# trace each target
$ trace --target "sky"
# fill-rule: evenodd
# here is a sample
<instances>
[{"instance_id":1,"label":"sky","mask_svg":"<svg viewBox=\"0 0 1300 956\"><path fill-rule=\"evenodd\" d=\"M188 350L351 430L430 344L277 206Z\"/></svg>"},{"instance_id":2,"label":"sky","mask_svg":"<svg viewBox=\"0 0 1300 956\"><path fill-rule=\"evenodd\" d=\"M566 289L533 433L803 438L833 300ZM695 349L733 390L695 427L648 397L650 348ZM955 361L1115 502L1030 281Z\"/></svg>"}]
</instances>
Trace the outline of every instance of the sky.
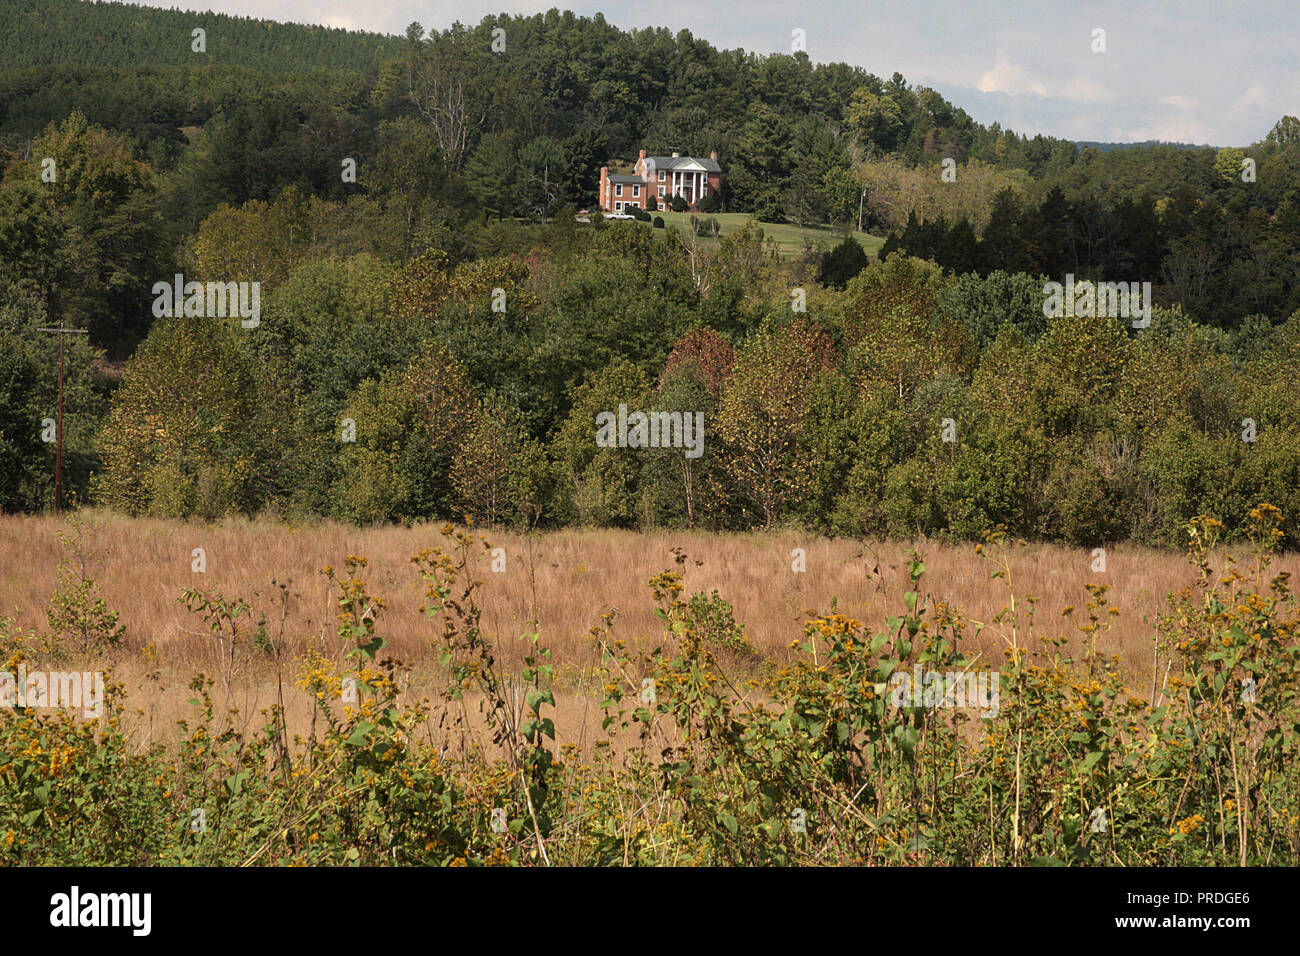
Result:
<instances>
[{"instance_id":1,"label":"sky","mask_svg":"<svg viewBox=\"0 0 1300 956\"><path fill-rule=\"evenodd\" d=\"M621 28L665 27L675 33L682 28L722 49L742 48L757 53L791 52L796 30L803 30L805 50L814 62L847 62L886 78L899 71L913 86L931 86L979 122L1074 140L1118 142L1161 140L1220 146L1245 146L1262 138L1282 115L1300 115L1300 4L1293 0L1263 0L1096 3L1041 0L1026 3L830 0L805 4L781 0L733 0L729 3L671 0L533 3L522 0L459 0L454 4L391 0L207 0L136 3L399 34L413 21L441 30L456 21L470 26L489 14L534 14L556 6L589 16L599 13Z\"/></svg>"}]
</instances>

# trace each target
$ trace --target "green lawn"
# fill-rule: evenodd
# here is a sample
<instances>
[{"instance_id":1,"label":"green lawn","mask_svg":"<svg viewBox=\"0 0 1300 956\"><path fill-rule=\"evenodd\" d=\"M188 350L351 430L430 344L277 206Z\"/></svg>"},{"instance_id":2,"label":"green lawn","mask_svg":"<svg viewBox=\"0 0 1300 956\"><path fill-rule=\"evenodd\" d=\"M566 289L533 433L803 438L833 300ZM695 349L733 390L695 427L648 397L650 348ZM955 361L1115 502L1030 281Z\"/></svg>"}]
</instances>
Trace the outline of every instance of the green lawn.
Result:
<instances>
[{"instance_id":1,"label":"green lawn","mask_svg":"<svg viewBox=\"0 0 1300 956\"><path fill-rule=\"evenodd\" d=\"M805 240L829 248L841 242L841 234L834 233L829 227L818 227L804 228L789 224L758 223L766 237L774 238L782 255L789 256L803 252ZM741 227L751 216L746 213L721 213L711 216L720 222L722 236ZM657 215L663 217L666 225L675 225L683 231L689 231L691 213L675 213L668 210L651 213L652 218ZM883 238L862 233L851 233L862 246L869 257L874 258L884 243ZM701 218L711 218L702 214L694 214Z\"/></svg>"}]
</instances>

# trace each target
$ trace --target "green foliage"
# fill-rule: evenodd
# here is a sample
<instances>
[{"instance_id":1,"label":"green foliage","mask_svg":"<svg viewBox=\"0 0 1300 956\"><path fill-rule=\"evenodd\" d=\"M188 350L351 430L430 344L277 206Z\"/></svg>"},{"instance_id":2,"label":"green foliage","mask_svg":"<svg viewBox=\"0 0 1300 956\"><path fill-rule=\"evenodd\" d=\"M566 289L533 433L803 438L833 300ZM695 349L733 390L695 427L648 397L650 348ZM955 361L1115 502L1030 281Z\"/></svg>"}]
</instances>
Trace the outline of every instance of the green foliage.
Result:
<instances>
[{"instance_id":1,"label":"green foliage","mask_svg":"<svg viewBox=\"0 0 1300 956\"><path fill-rule=\"evenodd\" d=\"M572 409L552 445L564 501L562 515L581 524L629 526L636 520L641 450L627 447L598 447L597 442L597 416L606 412L617 416L621 404L629 411L650 411L650 385L642 370L626 362L615 362L575 391Z\"/></svg>"},{"instance_id":2,"label":"green foliage","mask_svg":"<svg viewBox=\"0 0 1300 956\"><path fill-rule=\"evenodd\" d=\"M833 349L823 330L809 319L761 334L742 350L722 391L716 431L727 447L723 466L740 494L746 513L766 528L786 515L787 509L806 493L814 475L812 462L800 452L799 437L811 404L813 378L833 365Z\"/></svg>"},{"instance_id":3,"label":"green foliage","mask_svg":"<svg viewBox=\"0 0 1300 956\"><path fill-rule=\"evenodd\" d=\"M213 16L205 55L152 49L158 29L189 35L181 12L16 2L0 12L0 164L0 508L33 511L49 506L52 462L43 422L55 415L53 340L36 327L89 324L95 340L70 339L66 359L65 484L130 513L209 517L260 510L362 521L460 517L468 509L492 522L745 527L782 521L847 533L977 535L998 525L1023 536L1081 543L1125 539L1169 545L1187 519L1208 508L1236 515L1253 499L1291 506L1300 395L1295 386L1300 150L1295 117L1284 117L1260 143L1220 151L1153 144L1099 149L979 125L932 90L796 54L740 58L664 29L628 34L603 21L554 11L387 37ZM589 384L623 364L706 413L707 450L699 461L650 449L615 458L577 444L573 415ZM722 186L701 201L691 234L628 223L577 223L571 209L591 205L601 165L641 149L722 155ZM263 321L256 331L160 325L146 346L151 285L180 271L194 278L262 282ZM1065 275L1153 283L1152 326L1045 320L1042 283ZM757 361L722 395L736 345L752 351L792 320L788 307L815 315L836 350L802 362ZM892 230L878 261L863 265L860 235L783 260L794 227L759 228L787 218L836 238L847 225ZM496 428L473 413L484 400L509 410ZM436 337L441 371L411 364ZM937 176L937 156L958 161L955 184ZM510 56L490 53L496 28L508 29ZM1254 159L1259 181L1244 185L1236 166ZM1242 443L1243 419L1254 420L1259 440ZM955 442L936 438L946 418L956 426ZM707 326L719 341L683 343Z\"/></svg>"},{"instance_id":4,"label":"green foliage","mask_svg":"<svg viewBox=\"0 0 1300 956\"><path fill-rule=\"evenodd\" d=\"M364 381L350 400L336 428L347 418L355 424L355 441L347 443L340 456L339 475L333 485L329 499L338 516L361 522L428 517L449 513L454 492L451 477L454 458L475 424L463 414L475 404L473 388L461 367L439 344L430 342L406 369L390 369L379 378Z\"/></svg>"},{"instance_id":5,"label":"green foliage","mask_svg":"<svg viewBox=\"0 0 1300 956\"><path fill-rule=\"evenodd\" d=\"M108 608L104 599L100 596L94 579L89 576L87 562L97 556L92 551L94 536L93 528L78 513L74 512L68 517L68 527L57 532L63 552L56 574L56 589L47 606L47 621L55 637L69 645L65 650L85 657L120 643L125 635L125 627L118 625L119 613Z\"/></svg>"},{"instance_id":6,"label":"green foliage","mask_svg":"<svg viewBox=\"0 0 1300 956\"><path fill-rule=\"evenodd\" d=\"M859 242L853 236L846 236L838 245L822 254L818 274L818 280L821 284L843 290L847 283L867 266L868 259Z\"/></svg>"},{"instance_id":7,"label":"green foliage","mask_svg":"<svg viewBox=\"0 0 1300 956\"><path fill-rule=\"evenodd\" d=\"M173 317L157 321L116 393L98 439L105 470L96 475L91 487L97 501L132 514L214 517L253 510L260 501L259 480L263 467L259 449L263 434L257 426L271 410L258 400L251 369L237 337L249 333L238 327L238 319Z\"/></svg>"},{"instance_id":8,"label":"green foliage","mask_svg":"<svg viewBox=\"0 0 1300 956\"><path fill-rule=\"evenodd\" d=\"M0 183L0 264L11 269L16 276L32 280L51 316L73 327L89 328L97 345L135 344L146 330L151 282L171 272L171 257L163 242L163 222L152 206L158 187L152 168L134 156L129 141L121 135L89 123L82 113L74 111L57 126L52 123L31 142L31 159L12 162ZM49 171L53 182L42 179Z\"/></svg>"}]
</instances>

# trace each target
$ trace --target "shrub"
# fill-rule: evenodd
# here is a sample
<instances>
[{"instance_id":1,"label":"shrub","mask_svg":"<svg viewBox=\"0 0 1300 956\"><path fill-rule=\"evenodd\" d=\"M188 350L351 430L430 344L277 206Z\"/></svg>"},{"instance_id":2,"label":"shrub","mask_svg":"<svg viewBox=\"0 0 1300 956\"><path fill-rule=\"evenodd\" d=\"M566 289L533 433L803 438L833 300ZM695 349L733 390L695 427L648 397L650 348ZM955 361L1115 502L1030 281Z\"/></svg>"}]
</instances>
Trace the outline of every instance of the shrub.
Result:
<instances>
[{"instance_id":1,"label":"shrub","mask_svg":"<svg viewBox=\"0 0 1300 956\"><path fill-rule=\"evenodd\" d=\"M655 216L653 220L653 228L665 228L665 222L661 216Z\"/></svg>"},{"instance_id":2,"label":"shrub","mask_svg":"<svg viewBox=\"0 0 1300 956\"><path fill-rule=\"evenodd\" d=\"M57 568L57 587L47 608L47 621L55 636L72 641L74 650L83 656L121 643L126 629L118 625L119 613L108 609L105 600L99 595L95 580L89 576L87 563L92 557L93 530L77 512L72 512L68 519L69 527L56 532L64 554Z\"/></svg>"},{"instance_id":3,"label":"shrub","mask_svg":"<svg viewBox=\"0 0 1300 956\"><path fill-rule=\"evenodd\" d=\"M817 280L823 285L843 289L847 283L867 266L868 258L860 243L853 236L847 236L835 247L821 255Z\"/></svg>"},{"instance_id":4,"label":"shrub","mask_svg":"<svg viewBox=\"0 0 1300 956\"><path fill-rule=\"evenodd\" d=\"M695 235L702 237L716 236L720 234L720 224L717 219L712 217L706 218L699 218L692 215L691 224Z\"/></svg>"},{"instance_id":5,"label":"shrub","mask_svg":"<svg viewBox=\"0 0 1300 956\"><path fill-rule=\"evenodd\" d=\"M771 192L767 192L755 198L752 205L752 216L761 222L776 223L782 223L786 221L782 205L779 196Z\"/></svg>"}]
</instances>

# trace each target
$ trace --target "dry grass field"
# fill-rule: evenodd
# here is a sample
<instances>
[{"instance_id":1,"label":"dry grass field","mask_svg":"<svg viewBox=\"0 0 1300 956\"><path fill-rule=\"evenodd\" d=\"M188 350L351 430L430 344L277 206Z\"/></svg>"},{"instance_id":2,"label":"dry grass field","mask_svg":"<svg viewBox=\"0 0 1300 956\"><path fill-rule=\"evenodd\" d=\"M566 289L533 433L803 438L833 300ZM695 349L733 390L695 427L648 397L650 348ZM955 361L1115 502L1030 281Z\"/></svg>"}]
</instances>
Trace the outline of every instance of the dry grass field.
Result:
<instances>
[{"instance_id":1,"label":"dry grass field","mask_svg":"<svg viewBox=\"0 0 1300 956\"><path fill-rule=\"evenodd\" d=\"M837 599L840 610L879 630L901 607L910 548L925 557L924 593L959 608L971 621L988 621L1011 600L1035 599L1038 634L1080 638L1081 615L1064 616L1067 606L1084 607L1088 584L1106 584L1119 614L1097 648L1119 657L1135 691L1150 693L1155 620L1168 594L1192 582L1192 568L1181 554L1122 546L1107 552L1105 573L1094 573L1092 552L1039 544L1006 546L1010 582L991 578L993 547L980 557L973 546L925 542L833 540L786 532L731 534L567 530L531 536L487 531L486 538L505 551L505 571L495 572L486 549L477 557L486 629L507 669L518 666L524 649L518 638L536 617L544 644L551 646L561 684L571 691L558 697L557 725L562 739L583 745L600 717L587 678L600 654L588 632L606 611L617 610L616 634L637 650L649 651L664 641L646 581L674 564L673 548L684 550L687 593L716 591L731 603L750 643L766 658L785 662L805 620ZM379 628L391 652L410 668L412 688L431 691L438 680L434 622L419 613L424 586L409 558L422 549L446 543L439 526L361 528L327 522L298 527L261 520L208 524L133 518L93 510L82 512L94 532L87 572L126 629L125 645L105 659L75 663L106 667L130 689L132 706L144 710L147 736L188 712L189 679L200 671L217 678L218 700L239 710L247 727L274 698L274 677L265 659L223 664L216 641L177 599L187 586L244 599L267 615L292 660L312 649L340 659L346 648L336 633L334 595L321 569L354 554L368 558L367 585L385 604ZM56 570L63 552L52 517L0 517L0 615L30 630L47 631L44 609L56 586ZM306 695L297 692L288 698L289 726L302 726L311 711ZM1279 558L1276 570L1300 571L1300 555ZM792 571L793 549L805 549L806 572ZM980 639L993 662L1001 658L989 631ZM194 550L203 549L207 570L194 572ZM288 585L289 601L281 609L275 582Z\"/></svg>"}]
</instances>

